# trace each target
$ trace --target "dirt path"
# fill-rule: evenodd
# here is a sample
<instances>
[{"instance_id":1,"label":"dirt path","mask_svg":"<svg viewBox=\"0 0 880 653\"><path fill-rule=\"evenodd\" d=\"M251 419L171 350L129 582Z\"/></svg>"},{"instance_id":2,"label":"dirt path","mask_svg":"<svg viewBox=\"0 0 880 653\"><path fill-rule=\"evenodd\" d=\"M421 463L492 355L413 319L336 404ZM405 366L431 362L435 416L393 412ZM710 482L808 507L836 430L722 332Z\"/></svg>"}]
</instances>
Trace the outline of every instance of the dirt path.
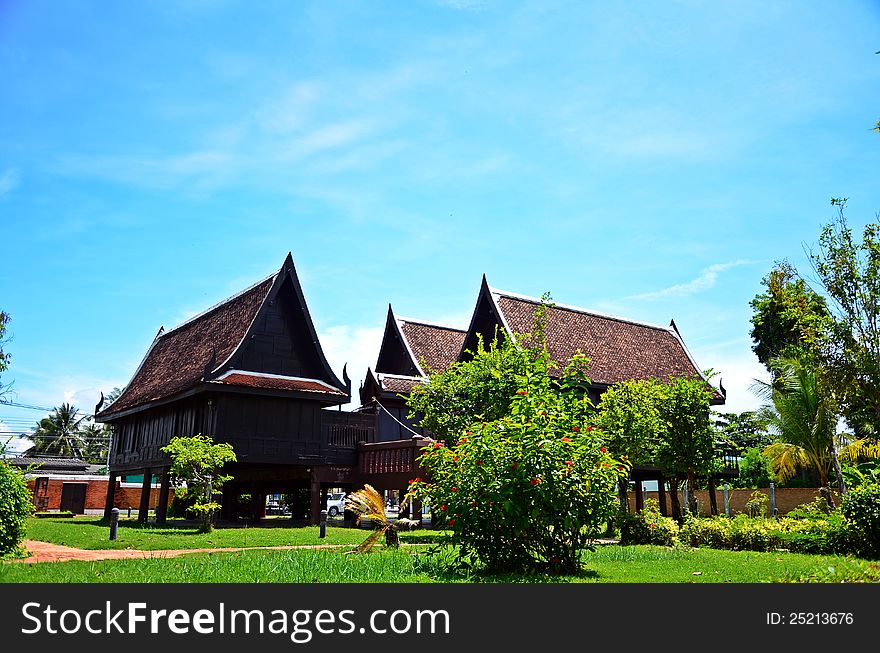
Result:
<instances>
[{"instance_id":1,"label":"dirt path","mask_svg":"<svg viewBox=\"0 0 880 653\"><path fill-rule=\"evenodd\" d=\"M177 549L169 550L89 550L81 549L32 540L27 540L23 543L30 553L30 557L11 560L8 562L17 563L27 563L60 562L74 560L95 561L99 560L116 559L168 558L186 554L199 553L232 552L246 550L275 550L344 548L351 545L297 545L258 547L217 548Z\"/></svg>"}]
</instances>

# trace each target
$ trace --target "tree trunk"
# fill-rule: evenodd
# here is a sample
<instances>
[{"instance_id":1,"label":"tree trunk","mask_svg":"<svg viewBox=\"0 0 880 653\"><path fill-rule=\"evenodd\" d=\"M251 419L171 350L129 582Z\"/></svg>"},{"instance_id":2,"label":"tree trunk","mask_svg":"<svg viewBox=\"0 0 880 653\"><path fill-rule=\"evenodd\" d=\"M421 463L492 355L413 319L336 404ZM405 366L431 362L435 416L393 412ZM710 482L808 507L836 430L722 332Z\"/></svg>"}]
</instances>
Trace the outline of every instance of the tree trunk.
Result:
<instances>
[{"instance_id":1,"label":"tree trunk","mask_svg":"<svg viewBox=\"0 0 880 653\"><path fill-rule=\"evenodd\" d=\"M397 528L395 524L390 524L385 531L385 542L386 546L397 548L400 544L399 536Z\"/></svg>"},{"instance_id":2,"label":"tree trunk","mask_svg":"<svg viewBox=\"0 0 880 653\"><path fill-rule=\"evenodd\" d=\"M670 496L672 511L672 516L676 521L681 522L682 520L681 508L678 495L679 483L679 479L676 475L669 478L670 492Z\"/></svg>"},{"instance_id":3,"label":"tree trunk","mask_svg":"<svg viewBox=\"0 0 880 653\"><path fill-rule=\"evenodd\" d=\"M618 479L618 490L620 506L620 511L624 513L629 512L628 507L628 479Z\"/></svg>"},{"instance_id":4,"label":"tree trunk","mask_svg":"<svg viewBox=\"0 0 880 653\"><path fill-rule=\"evenodd\" d=\"M838 486L842 495L846 493L847 489L842 473L840 464L835 447L832 444L831 451L831 455L832 465L836 478Z\"/></svg>"},{"instance_id":5,"label":"tree trunk","mask_svg":"<svg viewBox=\"0 0 880 653\"><path fill-rule=\"evenodd\" d=\"M695 492L696 490L696 476L692 471L688 471L687 475L688 491L688 504L687 509L690 514L696 516L698 512L698 506Z\"/></svg>"}]
</instances>

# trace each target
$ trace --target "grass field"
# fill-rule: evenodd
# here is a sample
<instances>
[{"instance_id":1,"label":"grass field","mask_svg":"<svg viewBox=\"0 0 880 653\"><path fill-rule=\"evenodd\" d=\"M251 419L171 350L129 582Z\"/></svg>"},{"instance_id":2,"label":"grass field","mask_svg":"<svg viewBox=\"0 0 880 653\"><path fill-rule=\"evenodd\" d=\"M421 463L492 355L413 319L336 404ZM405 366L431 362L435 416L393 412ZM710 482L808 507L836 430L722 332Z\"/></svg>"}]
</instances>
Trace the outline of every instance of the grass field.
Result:
<instances>
[{"instance_id":1,"label":"grass field","mask_svg":"<svg viewBox=\"0 0 880 653\"><path fill-rule=\"evenodd\" d=\"M325 582L330 583L540 582L661 583L756 583L803 577L822 582L837 582L841 573L863 564L851 558L773 552L765 553L642 546L626 547L606 545L584 555L585 572L577 576L516 575L494 576L454 572L445 564L452 550L444 547L442 555L429 555L427 546L388 551L381 547L367 555L348 555L345 550L249 551L186 555L172 558L154 557L142 559L23 564L0 564L0 582L15 583L21 582L232 583L276 582L295 583ZM256 528L220 528L209 534L199 534L192 524L171 522L163 528L123 521L117 541L109 542L107 524L95 518L83 517L75 519L31 519L29 526L29 538L86 549L135 549L148 550L324 544L350 545L361 542L368 533L360 529L328 528L328 538L319 539L317 527L291 528L280 525ZM402 533L403 541L412 543L438 541L439 533L432 531Z\"/></svg>"},{"instance_id":2,"label":"grass field","mask_svg":"<svg viewBox=\"0 0 880 653\"><path fill-rule=\"evenodd\" d=\"M329 526L325 539L319 538L319 527L290 528L279 519L277 525L256 528L236 527L217 528L210 534L199 533L193 523L169 521L166 526L143 525L136 521L120 521L117 539L110 542L108 523L94 517L78 517L73 519L33 518L29 520L27 538L78 548L94 550L117 549L155 550L166 549L227 548L296 545L339 544L359 544L369 533L365 530ZM439 536L435 531L415 531L402 534L404 541L417 542L436 541Z\"/></svg>"},{"instance_id":3,"label":"grass field","mask_svg":"<svg viewBox=\"0 0 880 653\"><path fill-rule=\"evenodd\" d=\"M838 578L831 570L841 570L857 565L857 561L831 556L813 556L785 553L734 552L703 549L688 550L646 546L628 547L607 545L585 555L585 571L577 576L519 575L490 576L450 571L442 557L433 556L423 547L395 550L379 549L369 554L351 555L339 550L248 551L210 554L199 553L170 558L158 557L132 560L79 561L31 564L0 564L0 582L131 583L387 583L486 582L545 583L600 582L605 583L756 583L808 576L823 582L836 582Z\"/></svg>"}]
</instances>

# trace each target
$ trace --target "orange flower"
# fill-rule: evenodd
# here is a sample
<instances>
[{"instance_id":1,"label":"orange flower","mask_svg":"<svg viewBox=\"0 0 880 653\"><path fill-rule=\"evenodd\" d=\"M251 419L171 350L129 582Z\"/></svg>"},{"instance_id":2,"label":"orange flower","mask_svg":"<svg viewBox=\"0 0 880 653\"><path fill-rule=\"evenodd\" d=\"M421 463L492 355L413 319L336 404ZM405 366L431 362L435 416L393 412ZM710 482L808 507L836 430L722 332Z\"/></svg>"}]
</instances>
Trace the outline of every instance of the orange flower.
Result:
<instances>
[{"instance_id":1,"label":"orange flower","mask_svg":"<svg viewBox=\"0 0 880 653\"><path fill-rule=\"evenodd\" d=\"M569 460L567 462L566 460L564 464L570 467L574 465L573 461Z\"/></svg>"},{"instance_id":2,"label":"orange flower","mask_svg":"<svg viewBox=\"0 0 880 653\"><path fill-rule=\"evenodd\" d=\"M524 396L528 394L528 391L524 390L520 390L515 393L518 395Z\"/></svg>"},{"instance_id":3,"label":"orange flower","mask_svg":"<svg viewBox=\"0 0 880 653\"><path fill-rule=\"evenodd\" d=\"M573 428L572 426L572 431L575 432L580 432L580 427L576 426L574 426Z\"/></svg>"},{"instance_id":4,"label":"orange flower","mask_svg":"<svg viewBox=\"0 0 880 653\"><path fill-rule=\"evenodd\" d=\"M541 482L540 478L534 478L530 481L530 485L533 486L535 486L541 483Z\"/></svg>"},{"instance_id":5,"label":"orange flower","mask_svg":"<svg viewBox=\"0 0 880 653\"><path fill-rule=\"evenodd\" d=\"M481 460L477 460L476 463L478 465L482 465L483 463L483 461Z\"/></svg>"},{"instance_id":6,"label":"orange flower","mask_svg":"<svg viewBox=\"0 0 880 653\"><path fill-rule=\"evenodd\" d=\"M433 449L438 449L442 448L443 444L438 442L434 444Z\"/></svg>"},{"instance_id":7,"label":"orange flower","mask_svg":"<svg viewBox=\"0 0 880 653\"><path fill-rule=\"evenodd\" d=\"M515 470L519 467L518 462L513 462L511 466L512 469Z\"/></svg>"},{"instance_id":8,"label":"orange flower","mask_svg":"<svg viewBox=\"0 0 880 653\"><path fill-rule=\"evenodd\" d=\"M456 523L456 519L454 518L452 518L448 520L448 524L453 527Z\"/></svg>"},{"instance_id":9,"label":"orange flower","mask_svg":"<svg viewBox=\"0 0 880 653\"><path fill-rule=\"evenodd\" d=\"M447 506L444 504L442 504L440 509L444 512L447 511Z\"/></svg>"},{"instance_id":10,"label":"orange flower","mask_svg":"<svg viewBox=\"0 0 880 653\"><path fill-rule=\"evenodd\" d=\"M602 453L607 453L607 448L603 446L604 447L600 447L599 451Z\"/></svg>"},{"instance_id":11,"label":"orange flower","mask_svg":"<svg viewBox=\"0 0 880 653\"><path fill-rule=\"evenodd\" d=\"M567 437L564 437L560 440L563 442L567 442L567 443L571 442L571 439Z\"/></svg>"},{"instance_id":12,"label":"orange flower","mask_svg":"<svg viewBox=\"0 0 880 653\"><path fill-rule=\"evenodd\" d=\"M455 486L454 485L451 489L452 492L457 492L458 490L459 489Z\"/></svg>"}]
</instances>

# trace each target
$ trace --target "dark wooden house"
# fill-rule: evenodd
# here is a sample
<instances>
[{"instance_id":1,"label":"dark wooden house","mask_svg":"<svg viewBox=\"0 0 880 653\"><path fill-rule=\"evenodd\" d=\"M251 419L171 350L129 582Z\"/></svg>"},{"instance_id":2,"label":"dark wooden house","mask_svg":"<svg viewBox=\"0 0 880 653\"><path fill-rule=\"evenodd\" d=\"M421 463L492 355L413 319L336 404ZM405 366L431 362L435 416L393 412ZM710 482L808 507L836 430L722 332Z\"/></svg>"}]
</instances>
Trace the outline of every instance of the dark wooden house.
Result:
<instances>
[{"instance_id":1,"label":"dark wooden house","mask_svg":"<svg viewBox=\"0 0 880 653\"><path fill-rule=\"evenodd\" d=\"M164 521L167 507L169 457L160 450L174 436L211 435L215 440L232 444L238 460L228 470L235 478L224 486L223 516L235 517L241 494L251 494L254 517L262 513L267 492L294 494L294 516L316 522L328 488L353 486L358 443L375 437L372 416L329 409L350 401L350 381L344 371L341 381L326 362L290 254L278 272L169 331L160 330L136 372L118 399L106 407L96 406L96 420L110 424L113 430L107 512L112 508L115 477L120 474L145 474L142 507L146 508L151 478L158 473L162 479L157 521ZM147 509L142 509L139 518L146 519Z\"/></svg>"},{"instance_id":2,"label":"dark wooden house","mask_svg":"<svg viewBox=\"0 0 880 653\"><path fill-rule=\"evenodd\" d=\"M479 337L489 344L497 334L527 334L534 330L536 310L543 304L540 299L491 288L484 275L468 329L462 330L395 318L390 308L375 372L370 369L360 391L362 409L377 414L377 437L378 441L405 440L416 432L425 437L416 420L407 418L406 398L413 388L427 379L427 368L442 371L452 362L468 360L477 348ZM708 381L688 350L673 320L666 327L603 314L572 306L555 304L547 308L545 320L547 344L551 358L558 363L560 370L578 351L589 357L590 397L597 406L603 392L612 385L624 381L696 376ZM645 466L633 469L631 478L639 491L643 480L663 482L662 471L655 467ZM713 392L712 404L724 404L723 388ZM421 470L414 466L398 476L419 474ZM735 473L728 456L725 476ZM642 499L640 490L636 495L639 508Z\"/></svg>"}]
</instances>

